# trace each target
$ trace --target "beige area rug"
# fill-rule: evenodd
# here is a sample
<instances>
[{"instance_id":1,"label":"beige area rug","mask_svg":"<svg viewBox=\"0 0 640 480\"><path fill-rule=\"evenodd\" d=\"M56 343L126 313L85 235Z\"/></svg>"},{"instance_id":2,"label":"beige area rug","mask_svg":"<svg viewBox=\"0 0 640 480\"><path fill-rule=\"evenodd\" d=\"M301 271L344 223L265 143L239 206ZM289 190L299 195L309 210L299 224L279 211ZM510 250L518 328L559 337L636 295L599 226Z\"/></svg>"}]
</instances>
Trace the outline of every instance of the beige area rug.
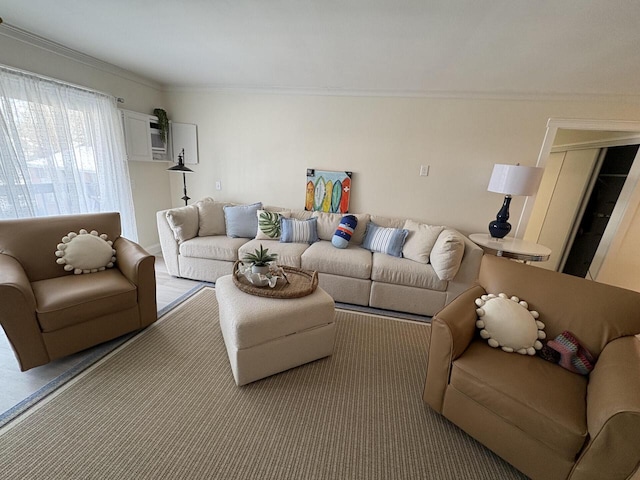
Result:
<instances>
[{"instance_id":1,"label":"beige area rug","mask_svg":"<svg viewBox=\"0 0 640 480\"><path fill-rule=\"evenodd\" d=\"M0 431L0 476L4 479L358 479L520 479L527 478L423 404L422 398L429 325L341 311L337 312L338 333L334 355L242 387L235 387L220 330L214 288L205 288L163 318L60 389L55 396L39 404Z\"/></svg>"}]
</instances>

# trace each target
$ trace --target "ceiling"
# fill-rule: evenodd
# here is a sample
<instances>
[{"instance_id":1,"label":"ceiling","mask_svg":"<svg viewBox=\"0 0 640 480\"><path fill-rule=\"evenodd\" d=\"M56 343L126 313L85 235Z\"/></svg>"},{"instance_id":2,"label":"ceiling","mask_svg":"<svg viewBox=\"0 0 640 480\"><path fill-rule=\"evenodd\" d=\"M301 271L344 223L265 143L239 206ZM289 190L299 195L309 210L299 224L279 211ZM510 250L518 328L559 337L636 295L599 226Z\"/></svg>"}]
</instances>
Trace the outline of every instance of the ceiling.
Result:
<instances>
[{"instance_id":1,"label":"ceiling","mask_svg":"<svg viewBox=\"0 0 640 480\"><path fill-rule=\"evenodd\" d=\"M0 25L0 30L14 27L133 72L168 87L225 87L400 95L457 94L613 95L640 96L640 1L636 0L177 0L21 0L0 0L0 15L7 25Z\"/></svg>"}]
</instances>

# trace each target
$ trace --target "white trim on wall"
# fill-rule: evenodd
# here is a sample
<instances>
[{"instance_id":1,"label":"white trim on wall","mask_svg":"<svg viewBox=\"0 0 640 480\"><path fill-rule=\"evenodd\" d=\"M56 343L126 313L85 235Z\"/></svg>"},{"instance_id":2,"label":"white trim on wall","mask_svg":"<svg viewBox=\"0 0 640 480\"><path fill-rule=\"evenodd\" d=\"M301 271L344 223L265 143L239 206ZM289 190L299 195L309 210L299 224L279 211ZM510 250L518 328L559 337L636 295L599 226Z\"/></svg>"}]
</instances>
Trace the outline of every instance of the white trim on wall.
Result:
<instances>
[{"instance_id":1,"label":"white trim on wall","mask_svg":"<svg viewBox=\"0 0 640 480\"><path fill-rule=\"evenodd\" d=\"M537 161L536 166L544 167L549 156L553 148L553 143L558 129L589 130L622 131L640 133L640 121L634 121L601 120L587 119L559 119L550 118L547 123L547 128L543 142ZM522 212L515 233L515 238L522 238L529 220L531 216L536 197L526 197Z\"/></svg>"}]
</instances>

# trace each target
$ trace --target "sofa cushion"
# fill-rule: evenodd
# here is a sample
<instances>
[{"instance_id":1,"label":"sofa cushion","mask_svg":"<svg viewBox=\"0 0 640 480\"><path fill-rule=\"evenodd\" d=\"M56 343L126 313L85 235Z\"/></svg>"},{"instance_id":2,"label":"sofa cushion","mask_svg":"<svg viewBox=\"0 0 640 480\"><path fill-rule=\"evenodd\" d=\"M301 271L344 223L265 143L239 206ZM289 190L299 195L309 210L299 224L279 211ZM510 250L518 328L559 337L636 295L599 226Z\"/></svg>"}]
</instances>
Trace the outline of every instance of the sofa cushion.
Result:
<instances>
[{"instance_id":1,"label":"sofa cushion","mask_svg":"<svg viewBox=\"0 0 640 480\"><path fill-rule=\"evenodd\" d=\"M474 340L463 355L453 362L450 381L451 386L504 419L506 423L512 424L565 457L571 458L580 450L587 436L586 409L587 378L561 368L536 356L520 355L506 355L500 350L489 347L483 340Z\"/></svg>"},{"instance_id":2,"label":"sofa cushion","mask_svg":"<svg viewBox=\"0 0 640 480\"><path fill-rule=\"evenodd\" d=\"M225 217L226 235L233 238L254 238L256 234L258 226L257 211L262 208L262 203L258 202L250 205L225 205L223 209Z\"/></svg>"},{"instance_id":3,"label":"sofa cushion","mask_svg":"<svg viewBox=\"0 0 640 480\"><path fill-rule=\"evenodd\" d=\"M193 238L197 236L199 228L198 219L198 211L196 205L189 205L187 206L168 210L165 214L168 223L174 235L174 238L180 243Z\"/></svg>"},{"instance_id":4,"label":"sofa cushion","mask_svg":"<svg viewBox=\"0 0 640 480\"><path fill-rule=\"evenodd\" d=\"M198 236L226 235L226 228L224 210L224 206L229 204L221 202L217 202L212 198L209 197L195 203L195 205L198 211L198 219L199 225Z\"/></svg>"},{"instance_id":5,"label":"sofa cushion","mask_svg":"<svg viewBox=\"0 0 640 480\"><path fill-rule=\"evenodd\" d=\"M283 243L277 240L263 240L253 239L241 246L238 251L238 255L240 260L247 254L259 249L262 244L264 248L268 248L270 253L278 254L276 262L279 265L285 265L301 268L301 257L304 251L309 248L309 244L305 243Z\"/></svg>"},{"instance_id":6,"label":"sofa cushion","mask_svg":"<svg viewBox=\"0 0 640 480\"><path fill-rule=\"evenodd\" d=\"M440 279L435 272L432 266L419 263L408 260L374 252L373 257L371 277L372 281L415 287L440 291L446 291L448 282Z\"/></svg>"},{"instance_id":7,"label":"sofa cushion","mask_svg":"<svg viewBox=\"0 0 640 480\"><path fill-rule=\"evenodd\" d=\"M336 249L329 241L320 241L313 244L302 254L301 261L301 268L309 270L313 270L323 273L370 280L372 262L372 255L370 251L351 244L346 249Z\"/></svg>"},{"instance_id":8,"label":"sofa cushion","mask_svg":"<svg viewBox=\"0 0 640 480\"><path fill-rule=\"evenodd\" d=\"M416 222L410 219L405 220L404 228L409 232L405 241L402 252L403 257L417 262L425 264L429 263L430 254L440 234L444 230L444 226L433 226Z\"/></svg>"},{"instance_id":9,"label":"sofa cushion","mask_svg":"<svg viewBox=\"0 0 640 480\"><path fill-rule=\"evenodd\" d=\"M465 248L464 237L458 232L452 229L445 228L438 237L430 255L430 262L440 279L450 281L454 279L460 267Z\"/></svg>"},{"instance_id":10,"label":"sofa cushion","mask_svg":"<svg viewBox=\"0 0 640 480\"><path fill-rule=\"evenodd\" d=\"M403 229L389 228L381 227L370 221L367 226L365 236L362 245L365 248L373 252L383 253L397 257L402 257L402 248L408 232L407 230Z\"/></svg>"},{"instance_id":11,"label":"sofa cushion","mask_svg":"<svg viewBox=\"0 0 640 480\"><path fill-rule=\"evenodd\" d=\"M179 255L186 257L212 259L233 262L238 260L238 250L243 244L247 242L247 238L234 238L223 235L216 236L196 237L179 245Z\"/></svg>"},{"instance_id":12,"label":"sofa cushion","mask_svg":"<svg viewBox=\"0 0 640 480\"><path fill-rule=\"evenodd\" d=\"M137 289L117 268L94 273L88 278L83 275L69 275L33 282L32 286L36 300L36 312L38 321L43 332L50 332L81 323L95 318L135 307L137 303Z\"/></svg>"},{"instance_id":13,"label":"sofa cushion","mask_svg":"<svg viewBox=\"0 0 640 480\"><path fill-rule=\"evenodd\" d=\"M335 232L339 225L344 215L340 213L330 213L314 211L311 215L317 219L318 237L322 240L331 241ZM356 245L362 244L363 239L370 216L369 214L353 214L357 220L357 224L351 239L350 243Z\"/></svg>"},{"instance_id":14,"label":"sofa cushion","mask_svg":"<svg viewBox=\"0 0 640 480\"><path fill-rule=\"evenodd\" d=\"M280 241L284 243L305 243L310 244L318 241L317 228L317 218L310 218L306 220L298 220L294 218L281 218L281 236Z\"/></svg>"}]
</instances>

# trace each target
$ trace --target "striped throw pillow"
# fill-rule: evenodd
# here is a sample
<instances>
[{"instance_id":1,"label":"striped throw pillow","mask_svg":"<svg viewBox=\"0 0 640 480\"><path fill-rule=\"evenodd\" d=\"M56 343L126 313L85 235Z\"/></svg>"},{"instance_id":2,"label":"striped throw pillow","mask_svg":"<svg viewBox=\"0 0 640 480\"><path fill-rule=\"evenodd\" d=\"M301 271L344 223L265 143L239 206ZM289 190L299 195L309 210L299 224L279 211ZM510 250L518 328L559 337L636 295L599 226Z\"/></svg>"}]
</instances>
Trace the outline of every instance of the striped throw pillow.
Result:
<instances>
[{"instance_id":1,"label":"striped throw pillow","mask_svg":"<svg viewBox=\"0 0 640 480\"><path fill-rule=\"evenodd\" d=\"M281 218L281 235L280 242L285 243L313 243L319 240L317 232L317 218L314 217L306 220L299 220L292 218Z\"/></svg>"},{"instance_id":2,"label":"striped throw pillow","mask_svg":"<svg viewBox=\"0 0 640 480\"><path fill-rule=\"evenodd\" d=\"M382 227L372 222L368 222L362 246L362 247L373 252L383 253L397 257L402 257L402 250L404 242L408 234L408 230L404 229Z\"/></svg>"}]
</instances>

